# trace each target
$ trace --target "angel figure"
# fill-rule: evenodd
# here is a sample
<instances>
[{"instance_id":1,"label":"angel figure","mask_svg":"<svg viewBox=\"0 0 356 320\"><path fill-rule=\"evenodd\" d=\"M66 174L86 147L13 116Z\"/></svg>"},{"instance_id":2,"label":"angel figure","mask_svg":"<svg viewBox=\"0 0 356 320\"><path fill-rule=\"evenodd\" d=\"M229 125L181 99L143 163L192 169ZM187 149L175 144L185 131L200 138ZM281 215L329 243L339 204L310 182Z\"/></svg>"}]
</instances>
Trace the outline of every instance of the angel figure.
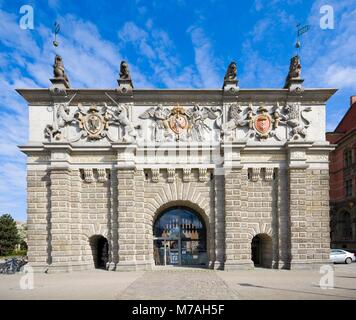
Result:
<instances>
[{"instance_id":1,"label":"angel figure","mask_svg":"<svg viewBox=\"0 0 356 320\"><path fill-rule=\"evenodd\" d=\"M167 137L169 133L168 132L169 125L168 124L168 118L170 114L170 112L168 108L163 108L161 104L160 103L157 107L153 107L147 110L142 114L138 117L141 119L149 119L153 120L152 133L152 140L158 142L164 141L166 137Z\"/></svg>"},{"instance_id":2,"label":"angel figure","mask_svg":"<svg viewBox=\"0 0 356 320\"><path fill-rule=\"evenodd\" d=\"M187 115L190 119L190 123L188 135L192 138L193 141L204 141L204 136L205 132L209 132L212 130L205 122L206 119L217 120L218 116L217 112L221 110L215 109L213 106L211 109L206 107L201 107L196 103L194 107L187 111Z\"/></svg>"}]
</instances>

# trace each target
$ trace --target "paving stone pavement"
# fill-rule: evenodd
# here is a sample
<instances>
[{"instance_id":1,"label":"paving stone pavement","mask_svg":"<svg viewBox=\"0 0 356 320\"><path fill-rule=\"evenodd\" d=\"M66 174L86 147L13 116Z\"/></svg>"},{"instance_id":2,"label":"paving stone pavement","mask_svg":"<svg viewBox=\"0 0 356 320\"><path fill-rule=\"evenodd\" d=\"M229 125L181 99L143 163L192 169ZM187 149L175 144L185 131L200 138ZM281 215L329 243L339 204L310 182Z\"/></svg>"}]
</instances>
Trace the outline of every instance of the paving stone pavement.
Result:
<instances>
[{"instance_id":1,"label":"paving stone pavement","mask_svg":"<svg viewBox=\"0 0 356 320\"><path fill-rule=\"evenodd\" d=\"M211 299L220 300L224 300L239 299L238 294L232 289L212 270L187 270L175 268L171 270L151 271L147 272L135 281L116 297L116 299L128 300L132 299L169 300L207 300Z\"/></svg>"},{"instance_id":2,"label":"paving stone pavement","mask_svg":"<svg viewBox=\"0 0 356 320\"><path fill-rule=\"evenodd\" d=\"M207 300L214 299L223 300L236 299L240 300L279 299L331 299L356 300L356 263L348 265L334 265L333 287L326 289L320 288L320 280L325 274L317 270L279 270L263 269L232 271L216 271L205 269L185 268L181 267L167 268L157 268L153 271L111 272L100 270L82 271L78 272L45 274L37 273L33 275L33 289L21 289L22 278L28 276L21 273L10 275L0 275L0 300L9 299L116 299L181 300Z\"/></svg>"}]
</instances>

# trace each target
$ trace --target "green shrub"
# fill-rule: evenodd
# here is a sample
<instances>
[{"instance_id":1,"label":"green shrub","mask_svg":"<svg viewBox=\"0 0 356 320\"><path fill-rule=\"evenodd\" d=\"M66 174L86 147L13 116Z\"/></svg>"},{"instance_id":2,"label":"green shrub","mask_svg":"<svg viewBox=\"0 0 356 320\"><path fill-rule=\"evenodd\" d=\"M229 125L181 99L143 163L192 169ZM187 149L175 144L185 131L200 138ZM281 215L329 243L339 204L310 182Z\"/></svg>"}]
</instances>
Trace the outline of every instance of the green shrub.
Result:
<instances>
[{"instance_id":1,"label":"green shrub","mask_svg":"<svg viewBox=\"0 0 356 320\"><path fill-rule=\"evenodd\" d=\"M0 216L0 256L5 256L9 255L14 251L16 246L19 242L19 238L18 231L16 225L16 223L12 217L8 214L3 214L5 215Z\"/></svg>"}]
</instances>

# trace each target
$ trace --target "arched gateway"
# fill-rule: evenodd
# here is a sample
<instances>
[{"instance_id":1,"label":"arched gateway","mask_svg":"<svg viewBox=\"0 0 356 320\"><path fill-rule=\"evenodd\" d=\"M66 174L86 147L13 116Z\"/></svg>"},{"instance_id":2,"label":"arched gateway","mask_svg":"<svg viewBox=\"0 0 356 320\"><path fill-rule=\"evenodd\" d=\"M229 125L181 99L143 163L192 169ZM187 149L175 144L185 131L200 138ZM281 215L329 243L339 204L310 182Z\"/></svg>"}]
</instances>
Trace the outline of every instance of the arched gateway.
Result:
<instances>
[{"instance_id":1,"label":"arched gateway","mask_svg":"<svg viewBox=\"0 0 356 320\"><path fill-rule=\"evenodd\" d=\"M29 115L29 143L19 148L27 155L28 235L28 256L30 265L37 271L65 271L91 269L95 266L117 271L153 269L155 265L195 265L227 270L251 268L261 264L285 269L294 268L317 267L329 262L329 165L328 154L333 148L325 139L325 103L335 93L334 89L309 89L302 86L299 57L293 57L284 89L251 89L239 88L235 63L230 63L221 87L213 89L140 89L135 86L126 63L122 63L117 87L102 89L89 89L71 88L60 57L56 57L51 88L22 89L16 90L28 101ZM350 222L350 215L342 219L342 226Z\"/></svg>"},{"instance_id":2,"label":"arched gateway","mask_svg":"<svg viewBox=\"0 0 356 320\"><path fill-rule=\"evenodd\" d=\"M197 212L187 207L172 207L162 212L157 218L154 223L153 229L154 241L154 260L156 265L196 265L205 266L208 264L207 245L207 230L204 222Z\"/></svg>"}]
</instances>

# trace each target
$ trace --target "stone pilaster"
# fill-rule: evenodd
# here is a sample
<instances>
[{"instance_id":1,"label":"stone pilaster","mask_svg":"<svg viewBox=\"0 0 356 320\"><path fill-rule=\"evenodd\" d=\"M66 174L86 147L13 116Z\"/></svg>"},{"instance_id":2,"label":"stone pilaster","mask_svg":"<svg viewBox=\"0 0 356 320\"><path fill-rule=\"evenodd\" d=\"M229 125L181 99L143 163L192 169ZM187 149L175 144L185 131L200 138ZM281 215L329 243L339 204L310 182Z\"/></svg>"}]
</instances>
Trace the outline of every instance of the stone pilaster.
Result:
<instances>
[{"instance_id":1,"label":"stone pilaster","mask_svg":"<svg viewBox=\"0 0 356 320\"><path fill-rule=\"evenodd\" d=\"M54 167L50 169L50 175L51 185L50 190L51 198L50 202L51 206L50 212L50 230L51 238L49 250L50 272L63 271L71 271L72 267L71 258L72 254L71 223L71 184L70 177L71 179L70 170L67 168Z\"/></svg>"},{"instance_id":2,"label":"stone pilaster","mask_svg":"<svg viewBox=\"0 0 356 320\"><path fill-rule=\"evenodd\" d=\"M109 243L110 250L109 255L109 270L115 270L117 264L119 260L119 255L118 232L118 191L117 174L117 170L112 170L110 176L110 189L109 187L110 207L109 212L110 220L107 222L110 223L108 239Z\"/></svg>"},{"instance_id":3,"label":"stone pilaster","mask_svg":"<svg viewBox=\"0 0 356 320\"><path fill-rule=\"evenodd\" d=\"M250 258L251 245L246 232L241 229L242 223L241 200L242 195L241 192L241 185L242 181L247 179L247 172L238 167L235 167L225 172L225 240L226 238L225 247L226 257L225 266L225 270L244 269L252 268L252 262ZM244 179L243 175L246 176Z\"/></svg>"},{"instance_id":4,"label":"stone pilaster","mask_svg":"<svg viewBox=\"0 0 356 320\"><path fill-rule=\"evenodd\" d=\"M135 199L134 194L134 180L135 172L134 168L117 168L118 194L118 241L119 245L118 256L119 260L116 269L121 271L128 270L136 270L137 261L136 260L136 212L134 203Z\"/></svg>"},{"instance_id":5,"label":"stone pilaster","mask_svg":"<svg viewBox=\"0 0 356 320\"><path fill-rule=\"evenodd\" d=\"M306 183L307 173L305 168L289 168L289 209L291 224L291 268L304 268L306 261L306 248L308 240L305 228L306 226L306 205L307 187Z\"/></svg>"},{"instance_id":6,"label":"stone pilaster","mask_svg":"<svg viewBox=\"0 0 356 320\"><path fill-rule=\"evenodd\" d=\"M82 223L81 192L81 179L79 169L69 171L70 185L71 186L70 193L70 206L71 218L70 225L71 243L71 247L73 254L70 258L74 270L82 270L88 268L87 262L83 260L83 252L81 243L82 231Z\"/></svg>"},{"instance_id":7,"label":"stone pilaster","mask_svg":"<svg viewBox=\"0 0 356 320\"><path fill-rule=\"evenodd\" d=\"M270 182L271 194L271 217L272 239L272 268L277 269L279 268L279 262L280 258L279 253L279 246L282 245L279 240L280 236L280 232L279 227L280 220L279 216L280 212L279 206L282 205L282 211L284 202L283 204L284 189L283 191L279 188L279 184L281 179L279 178L280 172L277 168L271 169L266 167L265 172L265 176L266 192L268 189L268 185ZM267 203L266 208L267 211Z\"/></svg>"},{"instance_id":8,"label":"stone pilaster","mask_svg":"<svg viewBox=\"0 0 356 320\"><path fill-rule=\"evenodd\" d=\"M278 220L277 227L278 225L279 255L279 259L278 268L283 269L290 269L291 249L291 235L290 224L289 205L288 180L288 171L284 168L279 168L277 179L278 183L278 203L277 208L278 216Z\"/></svg>"},{"instance_id":9,"label":"stone pilaster","mask_svg":"<svg viewBox=\"0 0 356 320\"><path fill-rule=\"evenodd\" d=\"M27 236L28 252L27 252L29 263L35 272L45 272L48 268L49 258L48 253L50 237L50 230L48 225L50 214L50 185L49 176L45 170L28 170L27 175Z\"/></svg>"},{"instance_id":10,"label":"stone pilaster","mask_svg":"<svg viewBox=\"0 0 356 320\"><path fill-rule=\"evenodd\" d=\"M153 254L150 253L150 246L148 242L151 238L148 233L151 232L152 234L152 228L147 228L148 221L147 220L147 215L144 209L144 173L142 169L136 169L134 175L134 206L136 214L135 215L136 225L135 223L136 231L136 269L144 269L152 267L153 259Z\"/></svg>"},{"instance_id":11,"label":"stone pilaster","mask_svg":"<svg viewBox=\"0 0 356 320\"><path fill-rule=\"evenodd\" d=\"M311 264L315 267L319 267L321 265L330 263L329 257L330 247L330 226L329 203L329 171L326 169L307 169L306 184L307 184L306 205L306 216L305 227L308 240L306 250L306 260L308 265Z\"/></svg>"},{"instance_id":12,"label":"stone pilaster","mask_svg":"<svg viewBox=\"0 0 356 320\"><path fill-rule=\"evenodd\" d=\"M215 179L215 258L214 269L223 270L224 266L225 254L225 217L224 194L224 175L216 175L214 181Z\"/></svg>"}]
</instances>

